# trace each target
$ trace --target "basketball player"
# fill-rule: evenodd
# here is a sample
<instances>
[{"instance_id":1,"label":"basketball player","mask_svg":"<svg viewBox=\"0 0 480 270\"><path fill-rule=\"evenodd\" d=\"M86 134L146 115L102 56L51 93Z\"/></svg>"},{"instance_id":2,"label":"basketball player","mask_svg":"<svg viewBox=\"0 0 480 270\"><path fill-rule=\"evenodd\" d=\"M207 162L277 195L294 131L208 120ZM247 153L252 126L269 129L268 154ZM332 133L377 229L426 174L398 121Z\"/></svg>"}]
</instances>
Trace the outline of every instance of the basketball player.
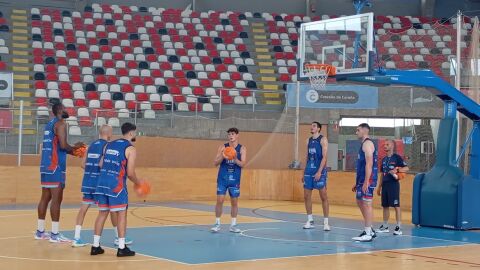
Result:
<instances>
[{"instance_id":1,"label":"basketball player","mask_svg":"<svg viewBox=\"0 0 480 270\"><path fill-rule=\"evenodd\" d=\"M371 242L376 236L372 228L373 216L373 209L372 205L373 195L377 182L377 151L373 142L369 137L369 132L370 128L368 124L362 123L357 127L356 132L357 137L361 140L361 146L359 150L356 171L356 182L352 189L356 194L357 204L363 216L365 229L358 237L354 237L353 240L363 242Z\"/></svg>"},{"instance_id":2,"label":"basketball player","mask_svg":"<svg viewBox=\"0 0 480 270\"><path fill-rule=\"evenodd\" d=\"M63 191L65 186L66 158L67 154L72 154L75 149L84 144L80 142L72 146L67 143L67 126L64 120L69 117L62 104L57 103L52 106L52 111L54 118L49 121L46 125L44 131L40 169L42 193L38 206L38 213L37 230L35 234L35 239L49 239L51 243L70 242L70 240L63 236L59 231L60 210L63 197ZM50 204L50 212L52 223L51 234L45 233L45 219L49 202Z\"/></svg>"},{"instance_id":3,"label":"basketball player","mask_svg":"<svg viewBox=\"0 0 480 270\"><path fill-rule=\"evenodd\" d=\"M91 205L97 204L94 195L100 170L99 163L103 155L104 148L111 138L112 134L112 126L104 125L100 128L99 139L91 143L88 149L88 151L84 158L81 166L84 170L84 175L81 190L83 194L82 204L77 216L75 230L74 239L72 243L72 247L82 247L88 245L81 240L81 229L86 214ZM114 244L118 246L117 216L115 212L110 213L111 220L116 236ZM126 244L130 244L133 242L127 238Z\"/></svg>"},{"instance_id":4,"label":"basketball player","mask_svg":"<svg viewBox=\"0 0 480 270\"><path fill-rule=\"evenodd\" d=\"M318 121L311 124L311 132L312 136L308 139L307 146L307 159L305 163L306 164L302 180L304 184L304 192L305 206L307 214L307 221L303 228L306 229L314 229L314 222L312 212L312 190L317 189L319 192L322 204L324 219L324 231L330 231L330 227L328 223L329 209L329 203L328 201L326 184L327 180L327 156L328 142L326 137L323 137L320 133L321 129L321 125Z\"/></svg>"},{"instance_id":5,"label":"basketball player","mask_svg":"<svg viewBox=\"0 0 480 270\"><path fill-rule=\"evenodd\" d=\"M214 160L215 166L219 166L219 170L217 180L217 200L215 209L216 219L216 223L211 229L212 232L218 232L221 228L220 218L221 218L225 196L228 190L231 202L231 221L230 232L236 233L240 233L241 231L237 226L236 220L238 212L238 199L240 195L240 181L242 168L245 166L247 157L247 148L238 143L239 131L237 128L231 128L227 130L228 136L228 142L218 148L217 154ZM237 156L232 160L228 160L224 153L225 148L230 146L236 150Z\"/></svg>"},{"instance_id":6,"label":"basketball player","mask_svg":"<svg viewBox=\"0 0 480 270\"><path fill-rule=\"evenodd\" d=\"M401 226L400 192L400 185L398 177L396 174L399 172L407 173L409 169L400 155L394 153L395 145L394 140L386 140L384 146L386 154L382 161L382 165L381 169L382 175L381 181L376 192L379 196L381 195L383 211L383 223L378 230L379 233L389 233L388 222L390 214L389 207L393 207L395 210L397 223L393 233L395 235L402 235Z\"/></svg>"},{"instance_id":7,"label":"basketball player","mask_svg":"<svg viewBox=\"0 0 480 270\"><path fill-rule=\"evenodd\" d=\"M135 256L135 252L130 250L126 245L125 239L127 219L128 197L127 185L126 181L127 177L135 184L141 184L142 181L137 178L135 170L136 154L136 150L132 143L136 141L136 125L129 123L124 123L121 127L123 138L112 141L107 144L104 150L103 158L100 162L100 174L95 192L98 203L99 213L96 219L93 241L90 255L96 255L103 254L104 250L100 246L100 238L103 230L104 224L110 212L117 212L118 244L117 257Z\"/></svg>"}]
</instances>

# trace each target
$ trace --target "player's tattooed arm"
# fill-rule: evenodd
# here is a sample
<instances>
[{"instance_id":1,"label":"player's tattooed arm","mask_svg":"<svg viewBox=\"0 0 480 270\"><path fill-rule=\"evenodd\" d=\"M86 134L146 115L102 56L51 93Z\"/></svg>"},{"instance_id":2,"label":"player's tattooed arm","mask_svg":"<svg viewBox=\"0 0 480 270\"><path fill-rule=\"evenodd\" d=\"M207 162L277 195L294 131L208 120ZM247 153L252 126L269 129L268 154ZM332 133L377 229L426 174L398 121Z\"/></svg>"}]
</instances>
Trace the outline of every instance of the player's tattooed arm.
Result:
<instances>
[{"instance_id":1,"label":"player's tattooed arm","mask_svg":"<svg viewBox=\"0 0 480 270\"><path fill-rule=\"evenodd\" d=\"M128 160L127 167L127 175L130 180L135 184L137 184L141 182L138 178L136 174L135 168L136 158L136 151L135 147L131 146L126 149L126 156Z\"/></svg>"}]
</instances>

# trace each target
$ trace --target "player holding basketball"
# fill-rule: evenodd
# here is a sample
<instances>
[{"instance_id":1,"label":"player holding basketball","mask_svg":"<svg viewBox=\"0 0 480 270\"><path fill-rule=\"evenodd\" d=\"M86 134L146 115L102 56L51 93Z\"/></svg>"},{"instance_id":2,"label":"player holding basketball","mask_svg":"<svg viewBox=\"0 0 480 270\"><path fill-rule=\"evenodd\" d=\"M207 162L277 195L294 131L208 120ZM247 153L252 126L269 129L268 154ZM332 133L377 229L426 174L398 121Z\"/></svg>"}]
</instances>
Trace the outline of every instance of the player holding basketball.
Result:
<instances>
[{"instance_id":1,"label":"player holding basketball","mask_svg":"<svg viewBox=\"0 0 480 270\"><path fill-rule=\"evenodd\" d=\"M38 213L37 230L35 234L35 239L49 239L51 243L70 242L70 240L64 237L59 231L59 223L61 206L65 184L66 162L67 154L72 154L75 149L84 144L80 142L72 146L67 143L67 126L64 120L69 117L62 104L57 103L52 106L52 112L54 116L45 126L42 148L42 152L40 168L41 183L42 191L41 198L38 205ZM48 206L50 202L50 212L52 223L51 233L49 236L45 231L45 219Z\"/></svg>"},{"instance_id":2,"label":"player holding basketball","mask_svg":"<svg viewBox=\"0 0 480 270\"><path fill-rule=\"evenodd\" d=\"M312 190L317 189L319 192L322 204L324 219L324 225L323 229L326 231L330 231L330 227L328 223L329 209L329 205L326 186L327 180L327 158L328 142L326 137L323 137L320 133L321 129L321 125L318 121L311 124L311 132L312 136L308 139L307 148L306 164L303 177L305 206L307 214L307 221L303 228L306 229L314 229L314 222L312 212Z\"/></svg>"},{"instance_id":3,"label":"player holding basketball","mask_svg":"<svg viewBox=\"0 0 480 270\"><path fill-rule=\"evenodd\" d=\"M373 240L376 236L372 227L373 217L373 209L372 205L373 195L377 182L377 175L378 171L377 164L377 151L373 142L369 137L370 125L363 123L357 126L356 133L357 137L361 140L361 146L359 150L356 168L356 182L352 189L356 194L357 204L359 207L363 217L365 230L357 237L352 238L354 241L369 242Z\"/></svg>"},{"instance_id":4,"label":"player holding basketball","mask_svg":"<svg viewBox=\"0 0 480 270\"><path fill-rule=\"evenodd\" d=\"M104 150L103 158L100 163L101 168L95 193L98 202L99 212L95 222L95 229L91 251L91 255L103 254L104 250L100 246L100 239L106 219L107 219L109 212L117 212L118 244L117 257L135 256L135 252L130 250L126 245L125 240L127 219L128 197L127 185L126 181L127 177L135 184L140 184L143 182L137 178L135 170L136 154L136 150L132 143L136 141L136 125L129 123L124 123L121 127L123 138L112 141L107 144Z\"/></svg>"},{"instance_id":5,"label":"player holding basketball","mask_svg":"<svg viewBox=\"0 0 480 270\"><path fill-rule=\"evenodd\" d=\"M81 166L84 170L84 174L81 191L83 194L82 204L78 213L76 220L74 239L72 243L72 247L82 247L88 245L81 240L81 229L86 214L91 205L96 204L95 193L98 178L100 174L100 169L99 165L100 161L103 156L103 151L106 145L110 141L112 134L112 127L108 125L104 125L100 127L99 135L99 139L91 143L88 149L88 151L84 158ZM111 212L110 215L113 227L116 234L115 245L118 245L117 217L116 212ZM127 238L126 244L130 244L133 242Z\"/></svg>"},{"instance_id":6,"label":"player holding basketball","mask_svg":"<svg viewBox=\"0 0 480 270\"><path fill-rule=\"evenodd\" d=\"M386 155L383 159L381 168L382 176L380 184L378 185L377 194L381 195L383 211L383 223L378 230L379 233L389 233L388 222L390 216L389 207L393 207L395 210L397 223L393 235L402 235L401 226L400 192L400 183L397 174L399 172L407 173L409 169L400 155L394 153L395 145L394 140L385 140L384 148Z\"/></svg>"},{"instance_id":7,"label":"player holding basketball","mask_svg":"<svg viewBox=\"0 0 480 270\"><path fill-rule=\"evenodd\" d=\"M211 229L212 232L218 232L221 228L220 218L221 218L225 196L228 190L231 201L231 221L230 232L236 233L240 233L241 231L237 226L236 220L238 212L238 199L240 195L240 181L242 168L245 166L247 157L247 148L238 143L239 131L237 128L231 128L227 130L228 136L228 142L218 148L217 154L214 161L215 166L219 166L219 169L217 181L217 200L215 209L216 219L216 223ZM236 150L237 156L232 160L228 160L224 153L225 147L232 147Z\"/></svg>"}]
</instances>

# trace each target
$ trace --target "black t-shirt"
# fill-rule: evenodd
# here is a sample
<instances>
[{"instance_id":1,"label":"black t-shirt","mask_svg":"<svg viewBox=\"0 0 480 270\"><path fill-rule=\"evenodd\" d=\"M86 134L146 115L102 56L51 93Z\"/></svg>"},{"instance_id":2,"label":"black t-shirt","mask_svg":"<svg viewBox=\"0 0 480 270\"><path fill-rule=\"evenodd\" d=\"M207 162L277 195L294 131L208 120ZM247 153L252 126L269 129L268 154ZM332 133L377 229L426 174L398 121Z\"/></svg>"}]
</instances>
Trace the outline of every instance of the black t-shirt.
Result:
<instances>
[{"instance_id":1,"label":"black t-shirt","mask_svg":"<svg viewBox=\"0 0 480 270\"><path fill-rule=\"evenodd\" d=\"M391 157L385 156L382 160L381 173L382 171L382 181L383 183L388 182L392 182L397 181L389 172L389 171L394 169L397 167L406 167L407 165L402 158L402 157L397 154L393 154Z\"/></svg>"}]
</instances>

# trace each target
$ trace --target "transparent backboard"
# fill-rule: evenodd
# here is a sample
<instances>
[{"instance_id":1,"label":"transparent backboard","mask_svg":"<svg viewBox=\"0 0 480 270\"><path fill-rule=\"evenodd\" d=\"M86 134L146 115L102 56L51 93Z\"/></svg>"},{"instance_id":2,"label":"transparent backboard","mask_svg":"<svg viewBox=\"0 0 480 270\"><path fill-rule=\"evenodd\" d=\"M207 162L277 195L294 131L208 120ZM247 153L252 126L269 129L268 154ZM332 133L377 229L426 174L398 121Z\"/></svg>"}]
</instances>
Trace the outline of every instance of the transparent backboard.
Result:
<instances>
[{"instance_id":1,"label":"transparent backboard","mask_svg":"<svg viewBox=\"0 0 480 270\"><path fill-rule=\"evenodd\" d=\"M331 19L311 22L302 24L300 28L298 55L299 66L298 73L300 80L308 79L305 73L304 64L327 64L335 66L337 75L347 75L368 74L371 70L372 63L370 56L373 51L373 23L374 17L373 13L366 13L357 15L342 17Z\"/></svg>"}]
</instances>

